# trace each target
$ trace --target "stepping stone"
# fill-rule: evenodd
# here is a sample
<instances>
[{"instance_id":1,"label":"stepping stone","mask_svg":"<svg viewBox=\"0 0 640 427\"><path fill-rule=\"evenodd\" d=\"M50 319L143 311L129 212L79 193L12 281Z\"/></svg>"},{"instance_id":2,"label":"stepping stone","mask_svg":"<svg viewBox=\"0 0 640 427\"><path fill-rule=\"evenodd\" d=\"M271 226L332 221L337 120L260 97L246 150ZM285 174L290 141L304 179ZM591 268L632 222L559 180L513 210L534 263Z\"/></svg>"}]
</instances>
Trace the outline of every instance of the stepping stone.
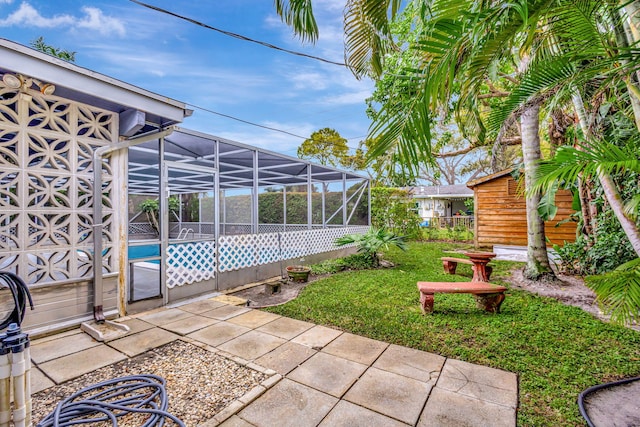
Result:
<instances>
[{"instance_id":1,"label":"stepping stone","mask_svg":"<svg viewBox=\"0 0 640 427\"><path fill-rule=\"evenodd\" d=\"M202 316L214 318L220 320L227 320L244 313L250 311L250 309L245 307L238 307L231 305L226 305L201 313Z\"/></svg>"},{"instance_id":2,"label":"stepping stone","mask_svg":"<svg viewBox=\"0 0 640 427\"><path fill-rule=\"evenodd\" d=\"M416 427L429 427L433 426L446 427L473 426L512 427L516 427L516 409L480 400L450 391L434 387Z\"/></svg>"},{"instance_id":3,"label":"stepping stone","mask_svg":"<svg viewBox=\"0 0 640 427\"><path fill-rule=\"evenodd\" d=\"M286 377L290 379L331 395L340 398L362 374L368 367L362 364L320 352L316 354L301 365Z\"/></svg>"},{"instance_id":4,"label":"stepping stone","mask_svg":"<svg viewBox=\"0 0 640 427\"><path fill-rule=\"evenodd\" d=\"M344 333L322 349L322 351L340 357L360 363L368 365L372 364L387 347L389 344L364 337L359 336L348 333Z\"/></svg>"},{"instance_id":5,"label":"stepping stone","mask_svg":"<svg viewBox=\"0 0 640 427\"><path fill-rule=\"evenodd\" d=\"M87 334L77 329L77 333L65 336L58 339L48 340L40 342L36 341L30 344L30 354L32 361L38 364L77 352L101 345L101 343L97 341Z\"/></svg>"},{"instance_id":6,"label":"stepping stone","mask_svg":"<svg viewBox=\"0 0 640 427\"><path fill-rule=\"evenodd\" d=\"M31 392L34 393L44 390L55 385L55 383L48 378L37 368L32 366L30 372L30 376Z\"/></svg>"},{"instance_id":7,"label":"stepping stone","mask_svg":"<svg viewBox=\"0 0 640 427\"><path fill-rule=\"evenodd\" d=\"M124 354L105 345L95 347L55 359L38 365L39 369L58 384L78 377L87 373L127 358Z\"/></svg>"},{"instance_id":8,"label":"stepping stone","mask_svg":"<svg viewBox=\"0 0 640 427\"><path fill-rule=\"evenodd\" d=\"M321 421L337 403L338 399L331 396L285 378L240 412L238 416L242 419L257 427L316 427Z\"/></svg>"},{"instance_id":9,"label":"stepping stone","mask_svg":"<svg viewBox=\"0 0 640 427\"><path fill-rule=\"evenodd\" d=\"M193 314L184 311L176 308L171 308L139 316L138 319L139 319L157 326L160 326L180 320L193 316Z\"/></svg>"},{"instance_id":10,"label":"stepping stone","mask_svg":"<svg viewBox=\"0 0 640 427\"><path fill-rule=\"evenodd\" d=\"M195 340L215 347L250 331L250 329L242 326L236 325L226 322L219 322L190 334L187 336Z\"/></svg>"},{"instance_id":11,"label":"stepping stone","mask_svg":"<svg viewBox=\"0 0 640 427\"><path fill-rule=\"evenodd\" d=\"M176 307L181 310L196 314L200 314L207 311L226 305L225 303L211 299L205 299L207 300L202 300L187 304Z\"/></svg>"},{"instance_id":12,"label":"stepping stone","mask_svg":"<svg viewBox=\"0 0 640 427\"><path fill-rule=\"evenodd\" d=\"M274 314L253 309L247 312L234 317L228 320L229 322L254 329L273 321L281 317L281 316Z\"/></svg>"},{"instance_id":13,"label":"stepping stone","mask_svg":"<svg viewBox=\"0 0 640 427\"><path fill-rule=\"evenodd\" d=\"M292 342L308 346L316 350L320 350L329 343L342 334L343 332L333 329L317 325L295 337L291 342Z\"/></svg>"},{"instance_id":14,"label":"stepping stone","mask_svg":"<svg viewBox=\"0 0 640 427\"><path fill-rule=\"evenodd\" d=\"M286 341L280 338L267 334L255 331L250 331L246 333L226 342L218 347L221 350L235 355L247 360L253 360L268 353L277 347L285 343Z\"/></svg>"},{"instance_id":15,"label":"stepping stone","mask_svg":"<svg viewBox=\"0 0 640 427\"><path fill-rule=\"evenodd\" d=\"M369 368L347 393L343 399L414 426L417 421L432 388L430 384L392 373L373 368Z\"/></svg>"},{"instance_id":16,"label":"stepping stone","mask_svg":"<svg viewBox=\"0 0 640 427\"><path fill-rule=\"evenodd\" d=\"M109 342L108 345L116 349L130 357L143 353L153 348L159 347L179 338L179 336L168 331L158 328L153 328Z\"/></svg>"},{"instance_id":17,"label":"stepping stone","mask_svg":"<svg viewBox=\"0 0 640 427\"><path fill-rule=\"evenodd\" d=\"M375 362L372 366L379 369L405 376L424 382L435 382L445 362L446 358L435 354L396 345L390 345Z\"/></svg>"},{"instance_id":18,"label":"stepping stone","mask_svg":"<svg viewBox=\"0 0 640 427\"><path fill-rule=\"evenodd\" d=\"M174 322L167 324L163 325L162 328L178 334L183 336L219 322L219 320L202 316L197 315L193 315L184 319L178 320Z\"/></svg>"},{"instance_id":19,"label":"stepping stone","mask_svg":"<svg viewBox=\"0 0 640 427\"><path fill-rule=\"evenodd\" d=\"M235 296L229 295L220 295L213 298L211 299L215 301L230 305L239 306L246 305L247 300L246 299Z\"/></svg>"},{"instance_id":20,"label":"stepping stone","mask_svg":"<svg viewBox=\"0 0 640 427\"><path fill-rule=\"evenodd\" d=\"M436 386L437 388L455 392L459 394L494 403L515 408L517 407L517 376L513 373L489 367L469 363L453 359L447 359Z\"/></svg>"},{"instance_id":21,"label":"stepping stone","mask_svg":"<svg viewBox=\"0 0 640 427\"><path fill-rule=\"evenodd\" d=\"M315 325L314 324L298 320L285 317L281 317L258 328L257 330L277 336L281 338L290 340L311 328Z\"/></svg>"},{"instance_id":22,"label":"stepping stone","mask_svg":"<svg viewBox=\"0 0 640 427\"><path fill-rule=\"evenodd\" d=\"M282 375L286 375L295 368L314 354L316 353L316 351L306 346L290 342L286 342L272 351L255 360L255 363L259 365L273 370Z\"/></svg>"},{"instance_id":23,"label":"stepping stone","mask_svg":"<svg viewBox=\"0 0 640 427\"><path fill-rule=\"evenodd\" d=\"M349 402L341 400L321 423L319 427L405 427L408 425L398 421Z\"/></svg>"}]
</instances>

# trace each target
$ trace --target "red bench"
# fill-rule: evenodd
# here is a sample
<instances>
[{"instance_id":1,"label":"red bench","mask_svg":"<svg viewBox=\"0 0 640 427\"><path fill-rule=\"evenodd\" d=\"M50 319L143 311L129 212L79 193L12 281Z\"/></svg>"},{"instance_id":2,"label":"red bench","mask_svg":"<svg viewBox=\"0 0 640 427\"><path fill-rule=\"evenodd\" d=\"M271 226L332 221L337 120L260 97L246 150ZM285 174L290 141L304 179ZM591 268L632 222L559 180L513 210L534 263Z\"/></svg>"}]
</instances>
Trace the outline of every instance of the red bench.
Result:
<instances>
[{"instance_id":1,"label":"red bench","mask_svg":"<svg viewBox=\"0 0 640 427\"><path fill-rule=\"evenodd\" d=\"M417 286L420 293L420 302L423 313L433 313L434 297L434 293L469 293L474 295L478 307L492 313L499 313L501 305L505 298L506 287L485 282L474 281L470 282L417 282Z\"/></svg>"},{"instance_id":2,"label":"red bench","mask_svg":"<svg viewBox=\"0 0 640 427\"><path fill-rule=\"evenodd\" d=\"M441 257L441 261L443 262L443 266L445 273L453 275L456 273L457 264L460 263L464 264L471 265L474 272L474 277L476 274L475 269L476 267L474 262L468 259L451 257ZM492 267L487 265L486 264L485 269L487 280L490 280L490 276L492 271Z\"/></svg>"}]
</instances>

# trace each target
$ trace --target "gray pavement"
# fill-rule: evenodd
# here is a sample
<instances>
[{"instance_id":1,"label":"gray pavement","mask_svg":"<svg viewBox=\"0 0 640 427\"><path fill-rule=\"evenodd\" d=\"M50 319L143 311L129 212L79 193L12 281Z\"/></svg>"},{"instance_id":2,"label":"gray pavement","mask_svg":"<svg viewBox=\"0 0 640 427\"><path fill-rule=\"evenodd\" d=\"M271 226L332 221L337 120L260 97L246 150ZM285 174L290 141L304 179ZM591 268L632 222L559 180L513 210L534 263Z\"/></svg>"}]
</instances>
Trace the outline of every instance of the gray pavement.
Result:
<instances>
[{"instance_id":1,"label":"gray pavement","mask_svg":"<svg viewBox=\"0 0 640 427\"><path fill-rule=\"evenodd\" d=\"M516 426L518 378L513 373L460 361L421 351L378 341L310 323L225 303L234 301L218 297L171 308L164 308L117 320L131 327L129 335L101 344L78 329L32 341L32 392L37 392L99 368L134 356L177 339L191 340L213 347L222 354L269 374L270 378L202 425L207 427L336 426Z\"/></svg>"}]
</instances>

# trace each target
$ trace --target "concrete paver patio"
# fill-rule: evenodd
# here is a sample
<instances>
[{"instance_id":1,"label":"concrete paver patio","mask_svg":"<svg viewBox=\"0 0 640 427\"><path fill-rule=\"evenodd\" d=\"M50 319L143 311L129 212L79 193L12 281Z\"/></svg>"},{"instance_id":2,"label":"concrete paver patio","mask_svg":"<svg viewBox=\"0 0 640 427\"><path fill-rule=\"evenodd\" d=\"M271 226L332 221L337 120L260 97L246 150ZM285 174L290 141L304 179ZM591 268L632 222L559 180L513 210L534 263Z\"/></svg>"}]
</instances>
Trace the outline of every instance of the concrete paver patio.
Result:
<instances>
[{"instance_id":1,"label":"concrete paver patio","mask_svg":"<svg viewBox=\"0 0 640 427\"><path fill-rule=\"evenodd\" d=\"M98 343L77 330L32 341L32 389L34 393L102 367L178 339L193 340L213 347L222 354L271 374L269 379L202 425L230 427L305 426L516 426L517 378L513 373L468 363L417 350L389 344L329 328L242 307L227 305L214 299L194 302L177 307L161 309L118 320L130 326L131 331L127 336L104 343Z\"/></svg>"}]
</instances>

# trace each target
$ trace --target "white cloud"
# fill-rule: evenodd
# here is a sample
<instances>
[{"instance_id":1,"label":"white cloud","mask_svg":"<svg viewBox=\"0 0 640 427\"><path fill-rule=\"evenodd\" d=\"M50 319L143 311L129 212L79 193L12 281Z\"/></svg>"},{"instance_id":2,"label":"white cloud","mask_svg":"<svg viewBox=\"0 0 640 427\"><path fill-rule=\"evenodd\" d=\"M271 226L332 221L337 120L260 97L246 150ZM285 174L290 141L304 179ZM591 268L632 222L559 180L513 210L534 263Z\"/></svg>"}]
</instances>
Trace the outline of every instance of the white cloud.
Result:
<instances>
[{"instance_id":1,"label":"white cloud","mask_svg":"<svg viewBox=\"0 0 640 427\"><path fill-rule=\"evenodd\" d=\"M77 22L77 28L89 29L90 30L95 31L103 35L110 35L114 34L123 37L126 32L124 24L119 19L104 15L102 11L98 8L85 6L81 9L86 15Z\"/></svg>"},{"instance_id":2,"label":"white cloud","mask_svg":"<svg viewBox=\"0 0 640 427\"><path fill-rule=\"evenodd\" d=\"M83 7L82 10L85 15L79 18L68 14L62 14L49 17L44 16L37 10L27 2L23 2L17 10L10 14L4 19L0 19L0 26L8 27L11 26L27 26L41 28L56 28L65 27L73 29L88 29L96 32L102 35L113 35L124 36L126 31L122 22L116 18L105 16L100 9L92 7ZM0 0L6 3L10 3L10 1L4 0Z\"/></svg>"},{"instance_id":3,"label":"white cloud","mask_svg":"<svg viewBox=\"0 0 640 427\"><path fill-rule=\"evenodd\" d=\"M14 1L12 0L0 0L0 4L10 4Z\"/></svg>"},{"instance_id":4,"label":"white cloud","mask_svg":"<svg viewBox=\"0 0 640 427\"><path fill-rule=\"evenodd\" d=\"M19 9L9 15L6 19L0 20L0 26L34 26L40 28L51 28L72 25L75 20L69 15L57 15L51 18L45 18L34 8L29 4L25 2L20 5Z\"/></svg>"}]
</instances>

